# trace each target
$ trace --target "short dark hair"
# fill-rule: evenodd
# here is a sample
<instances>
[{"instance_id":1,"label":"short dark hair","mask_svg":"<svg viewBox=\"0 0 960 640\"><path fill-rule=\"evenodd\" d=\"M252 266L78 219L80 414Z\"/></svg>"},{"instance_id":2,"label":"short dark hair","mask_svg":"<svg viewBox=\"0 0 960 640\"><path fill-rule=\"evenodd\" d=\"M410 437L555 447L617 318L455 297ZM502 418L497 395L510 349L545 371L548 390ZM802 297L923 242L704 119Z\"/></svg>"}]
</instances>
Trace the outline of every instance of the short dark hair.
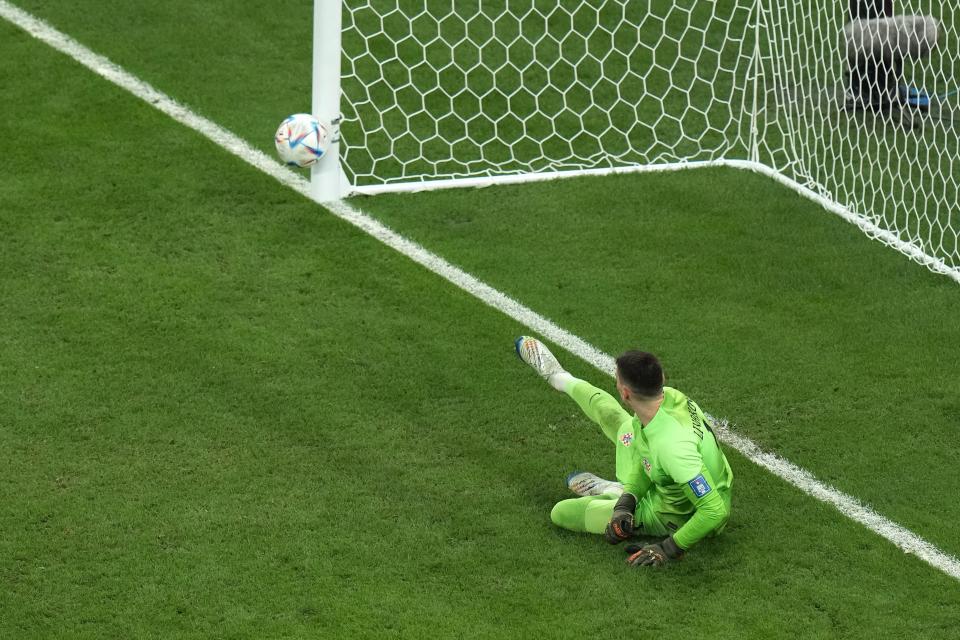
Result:
<instances>
[{"instance_id":1,"label":"short dark hair","mask_svg":"<svg viewBox=\"0 0 960 640\"><path fill-rule=\"evenodd\" d=\"M630 350L616 358L616 366L622 382L638 395L651 398L659 396L663 392L664 378L663 370L659 361L653 354L635 350Z\"/></svg>"}]
</instances>

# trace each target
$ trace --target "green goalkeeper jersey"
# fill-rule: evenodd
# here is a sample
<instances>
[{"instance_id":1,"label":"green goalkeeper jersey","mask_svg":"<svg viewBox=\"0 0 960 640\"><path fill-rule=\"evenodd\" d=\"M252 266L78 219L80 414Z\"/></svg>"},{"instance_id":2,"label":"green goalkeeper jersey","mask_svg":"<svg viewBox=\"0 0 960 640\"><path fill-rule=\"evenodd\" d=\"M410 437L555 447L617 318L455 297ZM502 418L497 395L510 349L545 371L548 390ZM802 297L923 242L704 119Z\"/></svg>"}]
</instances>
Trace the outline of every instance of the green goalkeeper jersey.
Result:
<instances>
[{"instance_id":1,"label":"green goalkeeper jersey","mask_svg":"<svg viewBox=\"0 0 960 640\"><path fill-rule=\"evenodd\" d=\"M627 412L615 398L582 380L575 380L566 389L589 417L600 425L604 434L616 444L616 475L627 491L641 499L648 498L656 501L656 510L671 519L685 522L673 535L676 543L682 548L688 548L706 535L721 531L729 514L733 473L702 410L695 402L676 389L665 387L663 403L649 424L642 426L637 418Z\"/></svg>"}]
</instances>

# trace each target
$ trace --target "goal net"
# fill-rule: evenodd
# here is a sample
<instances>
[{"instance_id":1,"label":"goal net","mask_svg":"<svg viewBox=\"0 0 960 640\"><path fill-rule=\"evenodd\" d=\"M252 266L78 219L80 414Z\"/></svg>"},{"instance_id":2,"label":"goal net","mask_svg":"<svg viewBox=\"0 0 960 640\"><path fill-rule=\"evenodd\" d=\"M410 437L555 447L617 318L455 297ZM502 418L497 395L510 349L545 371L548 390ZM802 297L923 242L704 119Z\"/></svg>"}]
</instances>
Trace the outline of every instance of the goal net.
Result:
<instances>
[{"instance_id":1,"label":"goal net","mask_svg":"<svg viewBox=\"0 0 960 640\"><path fill-rule=\"evenodd\" d=\"M343 20L343 164L350 182L356 186L659 164L745 155L747 128L740 118L748 97L748 69L754 49L749 2L606 0L559 2L555 0L347 0Z\"/></svg>"},{"instance_id":2,"label":"goal net","mask_svg":"<svg viewBox=\"0 0 960 640\"><path fill-rule=\"evenodd\" d=\"M956 212L960 174L955 86L960 9L925 0L896 1L896 15L933 16L938 26L935 47L864 71L862 57L850 53L873 46L865 37L851 44L849 29L860 4L883 19L884 1L657 0L342 0L341 167L352 192L368 193L535 179L572 175L726 165L761 171L814 198L915 259L960 281L960 218ZM897 94L888 104L873 104L871 82Z\"/></svg>"},{"instance_id":3,"label":"goal net","mask_svg":"<svg viewBox=\"0 0 960 640\"><path fill-rule=\"evenodd\" d=\"M933 269L960 281L960 104L958 100L960 3L943 3L930 0L867 0L818 3L766 1L758 2L761 58L757 76L760 105L756 118L760 133L756 161L773 170L775 178L803 186L827 206L854 222L869 234ZM851 19L852 8L872 18L866 21ZM932 36L936 43L927 51L922 38ZM924 33L921 27L936 27L934 34Z\"/></svg>"}]
</instances>

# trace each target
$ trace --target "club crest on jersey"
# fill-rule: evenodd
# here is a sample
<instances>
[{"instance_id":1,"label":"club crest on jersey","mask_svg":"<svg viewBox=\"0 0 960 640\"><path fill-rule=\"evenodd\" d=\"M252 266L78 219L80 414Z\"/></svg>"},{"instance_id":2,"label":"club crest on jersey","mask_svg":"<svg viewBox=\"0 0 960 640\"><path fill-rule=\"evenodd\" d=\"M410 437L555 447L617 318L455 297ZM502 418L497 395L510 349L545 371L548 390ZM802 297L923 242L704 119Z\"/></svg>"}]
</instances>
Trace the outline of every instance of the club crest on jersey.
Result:
<instances>
[{"instance_id":1,"label":"club crest on jersey","mask_svg":"<svg viewBox=\"0 0 960 640\"><path fill-rule=\"evenodd\" d=\"M632 432L628 432L621 435L620 439L624 447L629 447L634 439L634 435Z\"/></svg>"},{"instance_id":2,"label":"club crest on jersey","mask_svg":"<svg viewBox=\"0 0 960 640\"><path fill-rule=\"evenodd\" d=\"M647 473L650 474L652 469L649 461L647 458L643 458L642 463Z\"/></svg>"},{"instance_id":3,"label":"club crest on jersey","mask_svg":"<svg viewBox=\"0 0 960 640\"><path fill-rule=\"evenodd\" d=\"M690 481L688 483L696 497L701 498L711 491L711 487L710 486L702 474L700 474Z\"/></svg>"}]
</instances>

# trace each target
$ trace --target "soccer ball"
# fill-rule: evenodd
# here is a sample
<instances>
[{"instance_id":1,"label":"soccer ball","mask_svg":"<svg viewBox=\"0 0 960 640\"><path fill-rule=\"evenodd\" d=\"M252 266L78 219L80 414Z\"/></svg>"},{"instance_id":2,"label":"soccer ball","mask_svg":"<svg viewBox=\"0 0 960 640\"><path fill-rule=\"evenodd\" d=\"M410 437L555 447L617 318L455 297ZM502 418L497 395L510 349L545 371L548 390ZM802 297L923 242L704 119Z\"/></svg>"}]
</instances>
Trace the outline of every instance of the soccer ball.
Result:
<instances>
[{"instance_id":1,"label":"soccer ball","mask_svg":"<svg viewBox=\"0 0 960 640\"><path fill-rule=\"evenodd\" d=\"M275 140L276 148L280 158L288 165L299 167L307 167L316 163L326 152L329 141L329 131L315 117L309 114L300 113L289 116L280 125L276 133Z\"/></svg>"}]
</instances>

